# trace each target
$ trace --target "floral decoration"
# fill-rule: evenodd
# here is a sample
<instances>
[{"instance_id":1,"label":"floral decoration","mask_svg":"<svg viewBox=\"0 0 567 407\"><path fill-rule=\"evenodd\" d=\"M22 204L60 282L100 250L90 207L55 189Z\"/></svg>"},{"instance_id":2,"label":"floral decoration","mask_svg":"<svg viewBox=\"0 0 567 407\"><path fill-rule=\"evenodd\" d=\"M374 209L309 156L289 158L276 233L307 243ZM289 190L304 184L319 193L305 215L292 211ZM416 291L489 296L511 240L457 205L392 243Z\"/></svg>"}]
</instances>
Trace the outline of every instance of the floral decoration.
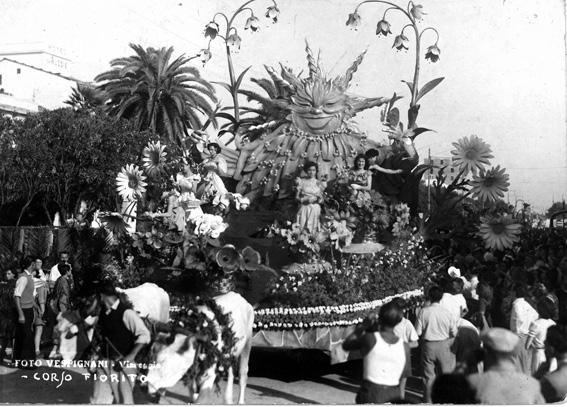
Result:
<instances>
[{"instance_id":1,"label":"floral decoration","mask_svg":"<svg viewBox=\"0 0 567 407\"><path fill-rule=\"evenodd\" d=\"M509 176L505 172L505 168L501 168L498 166L487 171L481 170L479 175L474 175L470 184L472 188L472 193L482 201L491 201L493 202L504 197L504 193L508 190L509 184Z\"/></svg>"},{"instance_id":2,"label":"floral decoration","mask_svg":"<svg viewBox=\"0 0 567 407\"><path fill-rule=\"evenodd\" d=\"M502 250L511 248L520 238L520 234L522 226L518 223L509 215L502 215L502 216L490 218L485 217L481 217L481 222L478 233L484 241L487 248Z\"/></svg>"},{"instance_id":3,"label":"floral decoration","mask_svg":"<svg viewBox=\"0 0 567 407\"><path fill-rule=\"evenodd\" d=\"M466 174L469 172L475 173L480 170L483 170L485 165L489 165L489 160L493 158L492 151L489 145L477 136L472 134L470 137L464 137L452 144L456 149L451 151L454 163Z\"/></svg>"},{"instance_id":4,"label":"floral decoration","mask_svg":"<svg viewBox=\"0 0 567 407\"><path fill-rule=\"evenodd\" d=\"M140 197L145 193L147 184L145 181L146 177L142 173L138 166L133 164L127 164L116 177L117 190L123 200L129 201L134 200Z\"/></svg>"},{"instance_id":5,"label":"floral decoration","mask_svg":"<svg viewBox=\"0 0 567 407\"><path fill-rule=\"evenodd\" d=\"M165 145L161 145L160 140L156 142L151 142L145 147L143 151L143 155L142 159L145 172L150 176L156 176L161 174L164 170L167 153L165 151L166 147Z\"/></svg>"},{"instance_id":6,"label":"floral decoration","mask_svg":"<svg viewBox=\"0 0 567 407\"><path fill-rule=\"evenodd\" d=\"M195 227L194 231L195 235L202 237L202 236L209 237L213 239L217 239L227 228L228 224L224 222L221 216L209 214L205 213L193 221Z\"/></svg>"}]
</instances>

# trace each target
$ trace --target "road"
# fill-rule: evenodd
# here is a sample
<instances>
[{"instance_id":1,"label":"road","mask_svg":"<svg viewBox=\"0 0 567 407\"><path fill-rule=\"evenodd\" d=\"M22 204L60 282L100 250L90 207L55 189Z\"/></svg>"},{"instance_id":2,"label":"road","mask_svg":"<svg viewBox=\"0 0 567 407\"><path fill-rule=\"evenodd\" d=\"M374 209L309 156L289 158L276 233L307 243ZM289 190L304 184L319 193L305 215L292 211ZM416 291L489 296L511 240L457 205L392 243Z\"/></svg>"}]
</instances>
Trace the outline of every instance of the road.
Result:
<instances>
[{"instance_id":1,"label":"road","mask_svg":"<svg viewBox=\"0 0 567 407\"><path fill-rule=\"evenodd\" d=\"M331 366L326 355L316 351L279 351L254 349L251 356L248 387L246 393L246 404L353 404L360 380L361 362L357 361ZM48 367L45 361L36 371L28 371L0 366L0 403L82 404L88 403L93 385L81 374L87 372L79 367L67 368ZM160 404L188 404L187 389L179 382L160 399ZM409 402L420 402L421 396L417 380L410 378L406 396ZM148 404L148 400L141 391L136 391L135 400L137 404ZM212 404L222 404L222 394L215 394L208 402ZM235 388L235 400L239 392ZM226 384L221 381L221 389ZM62 378L67 380L61 384Z\"/></svg>"}]
</instances>

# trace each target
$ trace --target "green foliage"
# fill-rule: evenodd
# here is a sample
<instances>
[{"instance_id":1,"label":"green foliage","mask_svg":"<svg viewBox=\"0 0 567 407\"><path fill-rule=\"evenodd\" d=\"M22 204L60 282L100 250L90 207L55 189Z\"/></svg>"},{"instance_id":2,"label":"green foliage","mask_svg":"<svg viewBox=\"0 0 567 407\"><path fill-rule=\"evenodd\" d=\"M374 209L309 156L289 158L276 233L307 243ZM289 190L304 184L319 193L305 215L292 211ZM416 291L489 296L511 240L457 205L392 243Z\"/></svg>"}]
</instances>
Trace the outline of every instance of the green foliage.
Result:
<instances>
[{"instance_id":1,"label":"green foliage","mask_svg":"<svg viewBox=\"0 0 567 407\"><path fill-rule=\"evenodd\" d=\"M109 181L114 179L122 166L137 159L143 146L153 136L148 132L139 133L128 121L111 118L98 110L87 112L64 108L28 116L23 121L11 122L4 120L0 121L0 149L2 156L0 162L0 176L5 182L0 183L1 197L0 205L21 201L19 219L7 219L9 224L18 224L32 201L40 200L51 222L51 214L47 207L55 207L61 214L62 221L77 211L82 200L90 203L90 213L96 208L117 208L116 195L113 183Z\"/></svg>"},{"instance_id":2,"label":"green foliage","mask_svg":"<svg viewBox=\"0 0 567 407\"><path fill-rule=\"evenodd\" d=\"M203 115L213 117L213 109L212 104L216 103L213 86L201 77L197 68L187 66L188 58L181 56L171 61L173 47L156 49L150 47L145 49L139 45L130 44L136 55L116 59L110 62L112 69L99 75L95 79L99 84L97 89L101 92L105 100L109 100L106 106L109 113L116 116L132 119L140 130L149 129L167 138L181 146L187 126L199 131L203 126L202 119Z\"/></svg>"},{"instance_id":3,"label":"green foliage","mask_svg":"<svg viewBox=\"0 0 567 407\"><path fill-rule=\"evenodd\" d=\"M265 306L288 306L299 307L322 306L331 306L376 300L391 295L423 287L427 280L434 270L435 266L433 262L427 259L426 252L421 238L415 235L410 237L396 240L390 248L374 255L353 255L347 258L343 258L341 266L332 271L327 271L309 274L305 273L283 274L276 283L272 291L272 295L266 302Z\"/></svg>"}]
</instances>

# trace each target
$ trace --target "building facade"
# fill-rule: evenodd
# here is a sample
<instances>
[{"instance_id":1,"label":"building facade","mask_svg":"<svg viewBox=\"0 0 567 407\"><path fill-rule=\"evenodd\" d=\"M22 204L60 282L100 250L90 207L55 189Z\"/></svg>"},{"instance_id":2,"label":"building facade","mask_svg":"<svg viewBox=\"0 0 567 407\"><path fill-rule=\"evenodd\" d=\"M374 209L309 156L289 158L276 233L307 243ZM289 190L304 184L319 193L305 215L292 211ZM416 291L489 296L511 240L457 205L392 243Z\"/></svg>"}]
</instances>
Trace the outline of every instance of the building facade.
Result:
<instances>
[{"instance_id":1,"label":"building facade","mask_svg":"<svg viewBox=\"0 0 567 407\"><path fill-rule=\"evenodd\" d=\"M31 112L43 109L54 109L66 106L64 102L68 99L72 92L72 88L76 87L81 81L70 76L71 62L67 57L57 54L58 49L52 47L33 44L14 44L10 46L0 46L0 110L4 113L10 113L10 102L14 105L14 114L18 115L24 105Z\"/></svg>"},{"instance_id":2,"label":"building facade","mask_svg":"<svg viewBox=\"0 0 567 407\"><path fill-rule=\"evenodd\" d=\"M424 180L426 183L433 182L437 177L441 169L444 168L443 173L445 177L445 184L449 184L454 181L458 174L458 167L454 163L452 157L431 156L424 159L424 164L434 166L424 174Z\"/></svg>"}]
</instances>

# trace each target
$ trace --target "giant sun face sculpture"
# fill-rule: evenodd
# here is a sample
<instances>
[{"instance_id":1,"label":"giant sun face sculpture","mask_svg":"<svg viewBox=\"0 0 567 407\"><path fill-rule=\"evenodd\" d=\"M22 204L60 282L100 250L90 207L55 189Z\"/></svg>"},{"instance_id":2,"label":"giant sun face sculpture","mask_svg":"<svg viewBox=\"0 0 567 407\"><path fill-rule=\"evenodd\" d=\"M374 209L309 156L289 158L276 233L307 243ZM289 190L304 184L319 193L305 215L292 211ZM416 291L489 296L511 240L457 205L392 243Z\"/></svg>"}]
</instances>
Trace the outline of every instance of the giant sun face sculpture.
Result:
<instances>
[{"instance_id":1,"label":"giant sun face sculpture","mask_svg":"<svg viewBox=\"0 0 567 407\"><path fill-rule=\"evenodd\" d=\"M301 174L301 167L307 161L313 161L319 166L319 179L332 180L338 177L346 168L350 167L355 156L369 147L365 136L349 125L349 119L361 111L390 102L392 98L367 98L348 95L347 89L364 56L363 52L346 71L345 74L330 80L324 76L308 45L306 49L309 69L309 77L301 78L283 65L279 77L272 68L267 68L274 83L285 90L285 96L267 102L270 109L276 109L285 120L279 122L277 128L252 142L239 142L247 138L241 136L237 141L238 151L230 157L228 153L227 160L234 170L234 178L238 180L237 192L245 194L252 199L258 196L276 196L281 199L293 195L293 180Z\"/></svg>"},{"instance_id":2,"label":"giant sun face sculpture","mask_svg":"<svg viewBox=\"0 0 567 407\"><path fill-rule=\"evenodd\" d=\"M307 82L305 87L298 90L296 95L292 96L290 106L292 123L300 130L315 135L319 135L332 132L336 130L342 125L344 118L347 98L345 94L338 89L333 87L332 83L320 81Z\"/></svg>"}]
</instances>

